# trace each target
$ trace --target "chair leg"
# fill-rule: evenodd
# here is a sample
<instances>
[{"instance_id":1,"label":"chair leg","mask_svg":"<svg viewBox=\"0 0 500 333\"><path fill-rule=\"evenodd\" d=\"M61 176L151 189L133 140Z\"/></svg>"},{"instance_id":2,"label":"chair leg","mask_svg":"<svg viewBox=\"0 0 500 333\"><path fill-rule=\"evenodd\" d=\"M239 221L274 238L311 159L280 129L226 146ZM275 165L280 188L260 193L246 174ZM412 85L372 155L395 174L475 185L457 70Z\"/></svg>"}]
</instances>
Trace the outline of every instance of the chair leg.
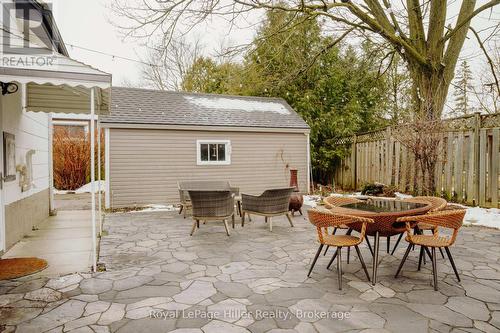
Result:
<instances>
[{"instance_id":1,"label":"chair leg","mask_svg":"<svg viewBox=\"0 0 500 333\"><path fill-rule=\"evenodd\" d=\"M431 248L432 254L432 266L433 274L434 290L436 291L438 290L437 273L437 267L436 252L436 248L434 247Z\"/></svg>"},{"instance_id":2,"label":"chair leg","mask_svg":"<svg viewBox=\"0 0 500 333\"><path fill-rule=\"evenodd\" d=\"M246 214L243 210L241 217L241 226L244 227L245 219L245 214Z\"/></svg>"},{"instance_id":3,"label":"chair leg","mask_svg":"<svg viewBox=\"0 0 500 333\"><path fill-rule=\"evenodd\" d=\"M420 271L423 257L424 257L424 250L422 245L420 248L419 258L418 265L418 266L417 270Z\"/></svg>"},{"instance_id":4,"label":"chair leg","mask_svg":"<svg viewBox=\"0 0 500 333\"><path fill-rule=\"evenodd\" d=\"M229 236L230 236L229 228L227 222L227 220L225 219L223 220L225 229L228 237Z\"/></svg>"},{"instance_id":5,"label":"chair leg","mask_svg":"<svg viewBox=\"0 0 500 333\"><path fill-rule=\"evenodd\" d=\"M327 267L327 269L330 269L331 266L338 254L338 250L336 250L329 263Z\"/></svg>"},{"instance_id":6,"label":"chair leg","mask_svg":"<svg viewBox=\"0 0 500 333\"><path fill-rule=\"evenodd\" d=\"M342 288L342 268L341 255L341 251L342 247L338 247L337 249L338 253L337 258L337 266L338 276L339 290L343 289Z\"/></svg>"},{"instance_id":7,"label":"chair leg","mask_svg":"<svg viewBox=\"0 0 500 333\"><path fill-rule=\"evenodd\" d=\"M288 214L287 212L286 217L287 217L289 222L291 226L291 227L295 227L294 226L292 219L289 212Z\"/></svg>"},{"instance_id":8,"label":"chair leg","mask_svg":"<svg viewBox=\"0 0 500 333\"><path fill-rule=\"evenodd\" d=\"M272 221L271 217L268 218L269 228L270 232L272 232Z\"/></svg>"},{"instance_id":9,"label":"chair leg","mask_svg":"<svg viewBox=\"0 0 500 333\"><path fill-rule=\"evenodd\" d=\"M200 221L198 220L196 220L196 226L199 230L200 225Z\"/></svg>"},{"instance_id":10,"label":"chair leg","mask_svg":"<svg viewBox=\"0 0 500 333\"><path fill-rule=\"evenodd\" d=\"M268 223L268 218L269 217L265 216L265 223Z\"/></svg>"},{"instance_id":11,"label":"chair leg","mask_svg":"<svg viewBox=\"0 0 500 333\"><path fill-rule=\"evenodd\" d=\"M387 236L386 249L386 251L389 255L390 251L390 236Z\"/></svg>"},{"instance_id":12,"label":"chair leg","mask_svg":"<svg viewBox=\"0 0 500 333\"><path fill-rule=\"evenodd\" d=\"M380 235L378 231L377 231L375 235L374 248L373 264L372 281L372 285L375 285L377 280L378 260L379 251L380 241Z\"/></svg>"},{"instance_id":13,"label":"chair leg","mask_svg":"<svg viewBox=\"0 0 500 333\"><path fill-rule=\"evenodd\" d=\"M239 200L237 203L237 207L239 215L242 216L242 208L241 203Z\"/></svg>"},{"instance_id":14,"label":"chair leg","mask_svg":"<svg viewBox=\"0 0 500 333\"><path fill-rule=\"evenodd\" d=\"M179 215L181 214L184 208L185 207L181 204L180 206Z\"/></svg>"},{"instance_id":15,"label":"chair leg","mask_svg":"<svg viewBox=\"0 0 500 333\"><path fill-rule=\"evenodd\" d=\"M193 225L190 233L190 236L192 236L197 227L197 221L193 221Z\"/></svg>"},{"instance_id":16,"label":"chair leg","mask_svg":"<svg viewBox=\"0 0 500 333\"><path fill-rule=\"evenodd\" d=\"M370 243L368 236L365 236L365 239L367 244L372 256L374 255L374 252Z\"/></svg>"},{"instance_id":17,"label":"chair leg","mask_svg":"<svg viewBox=\"0 0 500 333\"><path fill-rule=\"evenodd\" d=\"M252 222L252 219L250 214L248 214L249 223L250 222Z\"/></svg>"},{"instance_id":18,"label":"chair leg","mask_svg":"<svg viewBox=\"0 0 500 333\"><path fill-rule=\"evenodd\" d=\"M456 267L452 256L450 251L448 247L445 247L445 249L446 253L454 271L458 281L460 282L461 281Z\"/></svg>"},{"instance_id":19,"label":"chair leg","mask_svg":"<svg viewBox=\"0 0 500 333\"><path fill-rule=\"evenodd\" d=\"M370 277L368 271L360 251L358 246L356 245L355 244L355 249L357 253L357 255L361 263L363 269L367 277L368 281L370 281Z\"/></svg>"},{"instance_id":20,"label":"chair leg","mask_svg":"<svg viewBox=\"0 0 500 333\"><path fill-rule=\"evenodd\" d=\"M320 254L323 247L323 243L322 245L321 243L316 253L310 268L308 273L307 276L310 277L310 275Z\"/></svg>"},{"instance_id":21,"label":"chair leg","mask_svg":"<svg viewBox=\"0 0 500 333\"><path fill-rule=\"evenodd\" d=\"M235 217L234 212L232 216L231 215L232 219L232 227L234 230L235 226Z\"/></svg>"},{"instance_id":22,"label":"chair leg","mask_svg":"<svg viewBox=\"0 0 500 333\"><path fill-rule=\"evenodd\" d=\"M347 256L347 264L349 264L350 258L350 247L348 247ZM354 229L349 228L346 234L347 235L351 235L351 234L353 230Z\"/></svg>"},{"instance_id":23,"label":"chair leg","mask_svg":"<svg viewBox=\"0 0 500 333\"><path fill-rule=\"evenodd\" d=\"M411 249L412 249L413 245L410 243L409 242L407 249L399 266L395 275L395 278L397 278L408 256Z\"/></svg>"},{"instance_id":24,"label":"chair leg","mask_svg":"<svg viewBox=\"0 0 500 333\"><path fill-rule=\"evenodd\" d=\"M442 248L438 248L443 259L445 259L445 258Z\"/></svg>"},{"instance_id":25,"label":"chair leg","mask_svg":"<svg viewBox=\"0 0 500 333\"><path fill-rule=\"evenodd\" d=\"M327 255L326 254L329 248L328 244L325 250L323 255ZM335 227L333 231L332 235L335 235L337 230L337 227Z\"/></svg>"},{"instance_id":26,"label":"chair leg","mask_svg":"<svg viewBox=\"0 0 500 333\"><path fill-rule=\"evenodd\" d=\"M397 240L395 245L394 246L393 251L392 249L391 255L394 255L394 253L396 249L404 234L405 233L400 233L400 234Z\"/></svg>"}]
</instances>

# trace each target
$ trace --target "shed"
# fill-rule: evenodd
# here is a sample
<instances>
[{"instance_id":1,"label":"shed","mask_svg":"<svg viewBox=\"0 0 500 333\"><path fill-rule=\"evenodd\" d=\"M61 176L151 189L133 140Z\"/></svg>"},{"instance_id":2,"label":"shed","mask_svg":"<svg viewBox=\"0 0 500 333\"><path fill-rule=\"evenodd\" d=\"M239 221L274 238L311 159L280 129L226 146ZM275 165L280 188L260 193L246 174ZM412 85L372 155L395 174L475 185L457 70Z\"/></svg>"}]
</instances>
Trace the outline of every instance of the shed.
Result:
<instances>
[{"instance_id":1,"label":"shed","mask_svg":"<svg viewBox=\"0 0 500 333\"><path fill-rule=\"evenodd\" d=\"M177 182L181 180L229 180L233 186L237 186L245 193L259 193L267 188L288 186L290 181L290 169L297 169L299 189L305 193L309 188L310 163L309 152L309 126L283 99L162 91L132 88L112 87L111 114L100 118L100 126L105 130L106 186L106 208L117 208L161 204L174 204L179 202Z\"/></svg>"}]
</instances>

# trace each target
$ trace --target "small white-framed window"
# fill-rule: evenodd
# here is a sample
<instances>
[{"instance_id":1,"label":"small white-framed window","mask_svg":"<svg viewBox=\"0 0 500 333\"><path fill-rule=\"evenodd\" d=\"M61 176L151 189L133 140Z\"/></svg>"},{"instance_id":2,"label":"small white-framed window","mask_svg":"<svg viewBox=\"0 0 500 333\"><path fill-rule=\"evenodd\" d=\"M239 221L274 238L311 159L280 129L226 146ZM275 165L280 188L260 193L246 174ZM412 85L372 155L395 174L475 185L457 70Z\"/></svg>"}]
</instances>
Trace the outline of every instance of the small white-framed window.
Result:
<instances>
[{"instance_id":1,"label":"small white-framed window","mask_svg":"<svg viewBox=\"0 0 500 333\"><path fill-rule=\"evenodd\" d=\"M230 140L197 140L197 165L229 165L231 162L231 149Z\"/></svg>"}]
</instances>

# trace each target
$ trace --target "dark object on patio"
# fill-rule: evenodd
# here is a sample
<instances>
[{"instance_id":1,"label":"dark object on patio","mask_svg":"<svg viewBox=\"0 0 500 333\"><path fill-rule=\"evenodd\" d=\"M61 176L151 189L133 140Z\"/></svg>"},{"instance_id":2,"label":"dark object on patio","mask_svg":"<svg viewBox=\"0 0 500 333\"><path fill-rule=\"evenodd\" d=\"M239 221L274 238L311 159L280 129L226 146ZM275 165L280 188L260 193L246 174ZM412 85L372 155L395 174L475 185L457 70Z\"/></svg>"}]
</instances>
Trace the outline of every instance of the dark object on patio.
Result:
<instances>
[{"instance_id":1,"label":"dark object on patio","mask_svg":"<svg viewBox=\"0 0 500 333\"><path fill-rule=\"evenodd\" d=\"M22 258L0 259L0 280L12 279L21 277L36 273L45 269L48 265L46 260L34 257L25 257L27 258Z\"/></svg>"},{"instance_id":2,"label":"dark object on patio","mask_svg":"<svg viewBox=\"0 0 500 333\"><path fill-rule=\"evenodd\" d=\"M376 183L373 183L365 184L362 189L361 193L362 195L377 196L391 197L395 197L395 193L397 189L395 187L386 185L385 184L374 182Z\"/></svg>"},{"instance_id":3,"label":"dark object on patio","mask_svg":"<svg viewBox=\"0 0 500 333\"><path fill-rule=\"evenodd\" d=\"M298 212L303 216L301 208L303 204L303 195L299 193L298 180L298 170L296 169L291 169L290 172L290 187L294 187L294 190L291 196L289 204L289 211L291 211L292 215L293 216L295 212L299 211Z\"/></svg>"},{"instance_id":4,"label":"dark object on patio","mask_svg":"<svg viewBox=\"0 0 500 333\"><path fill-rule=\"evenodd\" d=\"M375 222L369 218L359 217L334 213L328 210L309 209L308 213L310 222L316 226L320 244L307 276L309 277L321 251L324 245L331 246L335 246L337 249L327 267L329 269L336 257L337 259L337 263L339 290L342 289L342 270L341 253L342 247L350 248L351 246L355 247L358 256L368 280L370 282L370 278L362 256L358 246L363 240L365 236L366 224ZM342 225L348 225L352 223L361 223L362 225L359 236L345 235L328 235L328 227L338 227Z\"/></svg>"},{"instance_id":5,"label":"dark object on patio","mask_svg":"<svg viewBox=\"0 0 500 333\"><path fill-rule=\"evenodd\" d=\"M191 199L193 220L194 220L193 226L190 235L193 235L194 231L200 226L200 221L205 221L222 220L224 223L225 229L228 236L230 235L227 223L227 219L232 218L232 226L234 229L234 197L230 190L225 191L195 190L187 190Z\"/></svg>"},{"instance_id":6,"label":"dark object on patio","mask_svg":"<svg viewBox=\"0 0 500 333\"><path fill-rule=\"evenodd\" d=\"M287 217L289 222L292 227L294 226L288 209L289 205L290 197L294 188L292 187L285 188L269 189L264 191L261 195L257 196L246 194L242 194L242 226L244 226L245 218L245 214L259 215L265 217L265 221L269 223L269 228L272 232L272 224L271 217L283 215Z\"/></svg>"},{"instance_id":7,"label":"dark object on patio","mask_svg":"<svg viewBox=\"0 0 500 333\"><path fill-rule=\"evenodd\" d=\"M466 210L462 209L458 210L440 211L418 216L399 217L398 222L405 222L407 233L406 240L409 244L397 271L394 277L398 276L404 264L413 245L420 246L420 252L418 269L420 269L425 250L427 252L432 261L433 278L434 290L438 291L437 279L436 248L445 248L448 257L458 281L461 281L449 248L455 241L459 230L462 225ZM414 234L411 233L411 223L425 223L434 226L435 229L432 235ZM439 235L439 227L450 229L453 231L452 235L449 237ZM429 254L428 248L431 248L431 253Z\"/></svg>"}]
</instances>

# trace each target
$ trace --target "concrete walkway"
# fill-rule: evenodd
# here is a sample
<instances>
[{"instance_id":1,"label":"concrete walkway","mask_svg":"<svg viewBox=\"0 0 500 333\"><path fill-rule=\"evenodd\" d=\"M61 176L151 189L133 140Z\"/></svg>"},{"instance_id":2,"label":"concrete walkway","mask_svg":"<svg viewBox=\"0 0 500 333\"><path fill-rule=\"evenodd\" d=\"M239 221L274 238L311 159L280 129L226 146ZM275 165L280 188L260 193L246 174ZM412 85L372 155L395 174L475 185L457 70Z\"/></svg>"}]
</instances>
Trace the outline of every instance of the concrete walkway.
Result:
<instances>
[{"instance_id":1,"label":"concrete walkway","mask_svg":"<svg viewBox=\"0 0 500 333\"><path fill-rule=\"evenodd\" d=\"M88 272L92 264L91 211L79 210L77 211L59 211L57 216L50 217L41 224L38 230L33 231L10 249L2 258L25 257L39 257L47 260L49 264L48 268L36 275L43 276L54 276L77 272Z\"/></svg>"}]
</instances>

